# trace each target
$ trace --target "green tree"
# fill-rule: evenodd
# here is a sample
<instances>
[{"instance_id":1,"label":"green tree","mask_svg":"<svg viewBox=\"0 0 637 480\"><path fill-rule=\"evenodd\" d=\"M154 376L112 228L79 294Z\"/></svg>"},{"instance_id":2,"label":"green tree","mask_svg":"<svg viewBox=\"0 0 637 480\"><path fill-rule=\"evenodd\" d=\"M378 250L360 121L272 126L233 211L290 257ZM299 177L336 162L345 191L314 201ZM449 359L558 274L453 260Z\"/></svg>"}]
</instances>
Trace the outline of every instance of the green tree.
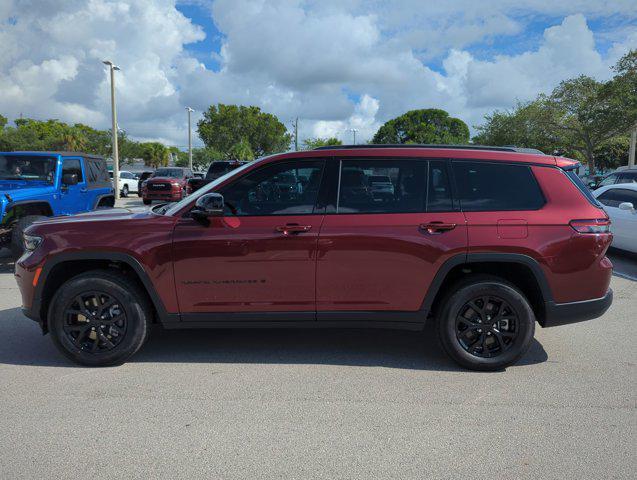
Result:
<instances>
[{"instance_id":1,"label":"green tree","mask_svg":"<svg viewBox=\"0 0 637 480\"><path fill-rule=\"evenodd\" d=\"M153 168L157 168L163 166L167 166L169 161L169 148L158 142L146 142L140 144L141 156L144 160L145 165Z\"/></svg>"},{"instance_id":2,"label":"green tree","mask_svg":"<svg viewBox=\"0 0 637 480\"><path fill-rule=\"evenodd\" d=\"M234 159L241 160L245 160L249 161L254 160L255 156L247 139L242 139L230 148L230 157Z\"/></svg>"},{"instance_id":3,"label":"green tree","mask_svg":"<svg viewBox=\"0 0 637 480\"><path fill-rule=\"evenodd\" d=\"M193 170L205 171L213 161L221 160L225 157L221 153L209 148L193 148ZM177 155L178 157L175 165L183 167L187 167L189 164L188 152L178 151Z\"/></svg>"},{"instance_id":4,"label":"green tree","mask_svg":"<svg viewBox=\"0 0 637 480\"><path fill-rule=\"evenodd\" d=\"M303 141L303 150L311 150L316 148L325 146L342 145L342 141L335 137L324 138L319 137L315 138L308 138Z\"/></svg>"},{"instance_id":5,"label":"green tree","mask_svg":"<svg viewBox=\"0 0 637 480\"><path fill-rule=\"evenodd\" d=\"M0 130L5 129L3 128L7 125L8 121L7 117L4 116L0 114Z\"/></svg>"},{"instance_id":6,"label":"green tree","mask_svg":"<svg viewBox=\"0 0 637 480\"><path fill-rule=\"evenodd\" d=\"M253 155L258 157L269 154L284 151L289 147L291 136L287 131L285 126L274 115L262 112L259 107L217 104L210 106L198 123L198 134L208 148L211 148L223 154L225 158L232 158L233 149L243 141L247 142Z\"/></svg>"},{"instance_id":7,"label":"green tree","mask_svg":"<svg viewBox=\"0 0 637 480\"><path fill-rule=\"evenodd\" d=\"M597 146L594 152L596 164L601 170L605 170L614 169L628 163L628 155L630 139L629 135L621 135L613 138Z\"/></svg>"},{"instance_id":8,"label":"green tree","mask_svg":"<svg viewBox=\"0 0 637 480\"><path fill-rule=\"evenodd\" d=\"M399 144L412 143L435 144L464 144L469 142L469 128L462 120L451 117L446 111L438 109L422 109L409 111L404 114L385 123L373 137L372 144Z\"/></svg>"},{"instance_id":9,"label":"green tree","mask_svg":"<svg viewBox=\"0 0 637 480\"><path fill-rule=\"evenodd\" d=\"M541 95L535 100L526 104L519 105L511 112L495 112L485 117L485 123L475 128L478 132L473 142L494 145L513 145L536 148L551 153L556 150L563 154L587 161L591 174L596 172L596 155L602 151L608 152L608 145L621 146L615 139L624 136L637 121L637 51L631 51L620 60L615 67L616 76L607 82L600 82L589 77L583 76L561 82L550 95ZM609 162L607 157L602 161Z\"/></svg>"}]
</instances>

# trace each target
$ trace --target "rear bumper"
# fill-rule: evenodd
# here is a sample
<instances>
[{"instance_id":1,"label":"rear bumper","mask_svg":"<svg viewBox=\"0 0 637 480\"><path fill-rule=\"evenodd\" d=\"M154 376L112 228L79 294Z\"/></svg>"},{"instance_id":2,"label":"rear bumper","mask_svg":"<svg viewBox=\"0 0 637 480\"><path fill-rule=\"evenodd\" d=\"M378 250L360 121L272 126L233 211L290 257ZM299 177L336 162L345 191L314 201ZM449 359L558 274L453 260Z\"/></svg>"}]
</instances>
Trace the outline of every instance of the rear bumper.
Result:
<instances>
[{"instance_id":1,"label":"rear bumper","mask_svg":"<svg viewBox=\"0 0 637 480\"><path fill-rule=\"evenodd\" d=\"M608 310L612 303L613 299L613 292L610 288L605 296L597 299L568 303L562 303L558 304L552 301L546 303L546 314L544 320L541 324L544 327L549 327L562 325L584 321L600 317Z\"/></svg>"}]
</instances>

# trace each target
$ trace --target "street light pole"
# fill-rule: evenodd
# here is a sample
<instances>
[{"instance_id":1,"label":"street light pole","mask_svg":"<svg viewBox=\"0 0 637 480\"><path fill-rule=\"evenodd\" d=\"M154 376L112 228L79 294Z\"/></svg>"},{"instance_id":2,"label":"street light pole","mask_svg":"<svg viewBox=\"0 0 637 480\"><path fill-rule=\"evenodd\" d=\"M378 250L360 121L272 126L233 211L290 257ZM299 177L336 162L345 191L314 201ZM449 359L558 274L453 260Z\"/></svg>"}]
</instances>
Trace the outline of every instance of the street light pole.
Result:
<instances>
[{"instance_id":1,"label":"street light pole","mask_svg":"<svg viewBox=\"0 0 637 480\"><path fill-rule=\"evenodd\" d=\"M120 70L120 68L114 65L111 61L106 60L102 62L109 67L110 73L111 101L112 115L112 146L113 168L113 174L114 194L116 200L120 198L119 183L119 168L118 145L118 132L116 111L115 90L114 70Z\"/></svg>"},{"instance_id":2,"label":"street light pole","mask_svg":"<svg viewBox=\"0 0 637 480\"><path fill-rule=\"evenodd\" d=\"M628 167L631 168L635 167L635 158L637 138L637 124L635 124L632 129L631 133L629 151Z\"/></svg>"},{"instance_id":3,"label":"street light pole","mask_svg":"<svg viewBox=\"0 0 637 480\"><path fill-rule=\"evenodd\" d=\"M189 164L189 168L192 172L193 167L192 150L192 146L191 123L191 113L195 110L190 107L186 107L186 109L188 113L188 144Z\"/></svg>"},{"instance_id":4,"label":"street light pole","mask_svg":"<svg viewBox=\"0 0 637 480\"><path fill-rule=\"evenodd\" d=\"M358 131L357 129L353 128L350 129L350 130L353 134L353 144L356 145L356 134Z\"/></svg>"}]
</instances>

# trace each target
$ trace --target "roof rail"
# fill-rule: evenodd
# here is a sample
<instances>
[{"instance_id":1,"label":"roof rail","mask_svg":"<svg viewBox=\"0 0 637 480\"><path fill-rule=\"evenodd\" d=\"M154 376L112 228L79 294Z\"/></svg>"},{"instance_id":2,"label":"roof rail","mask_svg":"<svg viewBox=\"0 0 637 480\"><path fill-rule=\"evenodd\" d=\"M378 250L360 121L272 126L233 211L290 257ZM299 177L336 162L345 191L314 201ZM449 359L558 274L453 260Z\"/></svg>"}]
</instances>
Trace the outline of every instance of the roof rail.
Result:
<instances>
[{"instance_id":1,"label":"roof rail","mask_svg":"<svg viewBox=\"0 0 637 480\"><path fill-rule=\"evenodd\" d=\"M448 149L477 150L514 152L523 153L545 154L539 150L512 146L500 146L468 145L433 144L359 144L357 145L343 145L323 146L315 148L314 150L340 150L349 149L402 148L406 149L413 148L425 148Z\"/></svg>"}]
</instances>

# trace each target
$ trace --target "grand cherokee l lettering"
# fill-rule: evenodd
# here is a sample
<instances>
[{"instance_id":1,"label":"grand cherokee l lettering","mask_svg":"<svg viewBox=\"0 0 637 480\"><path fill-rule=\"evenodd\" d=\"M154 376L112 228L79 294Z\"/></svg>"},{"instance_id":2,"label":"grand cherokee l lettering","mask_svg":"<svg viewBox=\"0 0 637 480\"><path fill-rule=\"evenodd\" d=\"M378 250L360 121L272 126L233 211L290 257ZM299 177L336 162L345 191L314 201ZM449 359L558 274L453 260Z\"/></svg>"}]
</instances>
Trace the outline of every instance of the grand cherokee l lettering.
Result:
<instances>
[{"instance_id":1,"label":"grand cherokee l lettering","mask_svg":"<svg viewBox=\"0 0 637 480\"><path fill-rule=\"evenodd\" d=\"M517 151L513 148L410 146L335 147L276 155L251 162L221 177L177 203L146 210L118 209L37 223L25 230L26 252L15 265L25 314L38 322L69 359L85 365L108 365L124 362L144 344L150 324L159 323L166 329L217 327L374 327L422 330L427 322L434 322L441 344L452 359L464 367L481 370L501 369L516 362L528 350L537 321L543 328L602 316L613 301L609 284L613 267L605 255L612 238L607 215L573 171L579 164L569 159Z\"/></svg>"}]
</instances>

